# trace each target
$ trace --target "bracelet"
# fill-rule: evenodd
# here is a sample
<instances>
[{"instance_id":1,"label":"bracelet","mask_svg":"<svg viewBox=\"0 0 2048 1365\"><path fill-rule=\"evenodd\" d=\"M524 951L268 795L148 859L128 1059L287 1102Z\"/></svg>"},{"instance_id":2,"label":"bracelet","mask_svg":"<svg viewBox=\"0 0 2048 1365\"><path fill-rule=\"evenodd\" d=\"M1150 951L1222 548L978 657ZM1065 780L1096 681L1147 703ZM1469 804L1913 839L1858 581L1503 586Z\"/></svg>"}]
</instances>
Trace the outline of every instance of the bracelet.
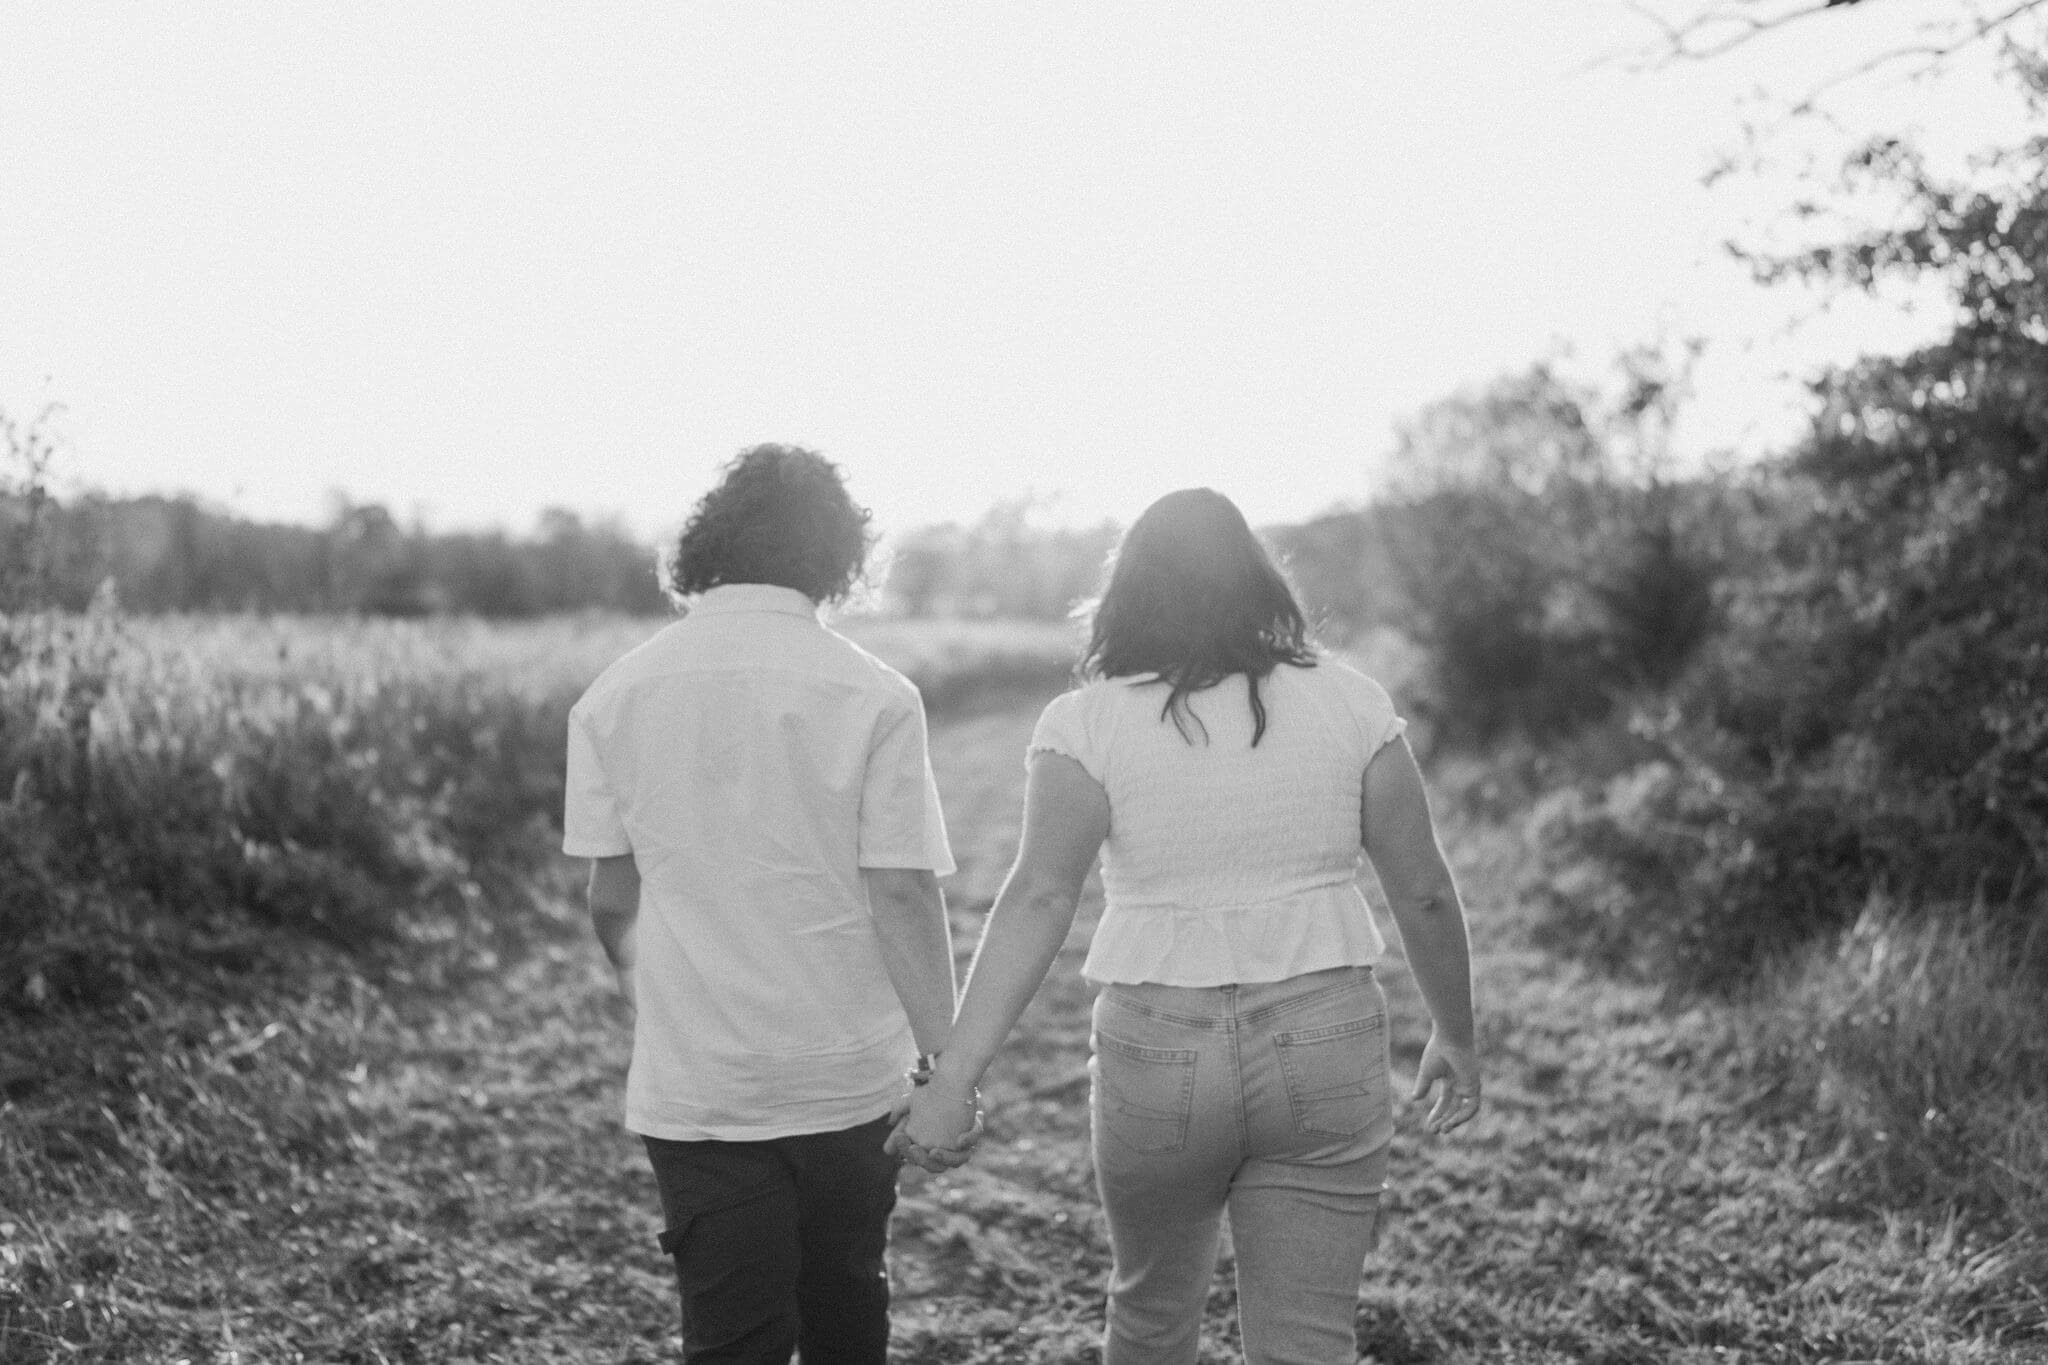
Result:
<instances>
[{"instance_id":1,"label":"bracelet","mask_svg":"<svg viewBox=\"0 0 2048 1365\"><path fill-rule=\"evenodd\" d=\"M935 1065L940 1053L925 1054L920 1053L913 1068L906 1073L906 1078L913 1088L930 1086L935 1076ZM971 1093L969 1097L960 1097L934 1088L933 1094L959 1105L970 1105L979 1110L981 1103L979 1087L970 1087Z\"/></svg>"}]
</instances>

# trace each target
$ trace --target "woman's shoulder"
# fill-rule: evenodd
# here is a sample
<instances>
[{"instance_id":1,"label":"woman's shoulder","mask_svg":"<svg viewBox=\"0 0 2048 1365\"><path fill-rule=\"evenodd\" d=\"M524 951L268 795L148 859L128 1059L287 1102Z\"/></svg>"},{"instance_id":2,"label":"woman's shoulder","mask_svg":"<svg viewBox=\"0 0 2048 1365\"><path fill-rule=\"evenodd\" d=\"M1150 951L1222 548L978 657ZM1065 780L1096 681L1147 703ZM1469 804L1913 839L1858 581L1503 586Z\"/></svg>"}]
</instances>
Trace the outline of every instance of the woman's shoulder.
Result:
<instances>
[{"instance_id":1,"label":"woman's shoulder","mask_svg":"<svg viewBox=\"0 0 2048 1365\"><path fill-rule=\"evenodd\" d=\"M1119 727L1117 720L1117 703L1130 694L1129 679L1115 678L1088 681L1055 697L1044 708L1034 728L1026 754L1050 751L1073 757L1098 781L1104 780L1104 758Z\"/></svg>"},{"instance_id":2,"label":"woman's shoulder","mask_svg":"<svg viewBox=\"0 0 2048 1365\"><path fill-rule=\"evenodd\" d=\"M1403 728L1396 703L1386 688L1374 678L1349 661L1326 651L1318 655L1313 668L1295 668L1290 671L1302 679L1304 685L1318 688L1341 699L1344 706L1359 724L1361 735L1371 749L1376 749Z\"/></svg>"},{"instance_id":3,"label":"woman's shoulder","mask_svg":"<svg viewBox=\"0 0 2048 1365\"><path fill-rule=\"evenodd\" d=\"M1313 668L1303 668L1295 670L1303 675L1312 674L1328 681L1330 685L1352 695L1386 698L1390 695L1377 680L1343 656L1325 649L1317 654Z\"/></svg>"},{"instance_id":4,"label":"woman's shoulder","mask_svg":"<svg viewBox=\"0 0 2048 1365\"><path fill-rule=\"evenodd\" d=\"M1077 720L1096 717L1111 709L1132 692L1135 686L1144 683L1146 678L1116 677L1087 680L1054 697L1043 709L1042 716L1048 718L1067 718Z\"/></svg>"}]
</instances>

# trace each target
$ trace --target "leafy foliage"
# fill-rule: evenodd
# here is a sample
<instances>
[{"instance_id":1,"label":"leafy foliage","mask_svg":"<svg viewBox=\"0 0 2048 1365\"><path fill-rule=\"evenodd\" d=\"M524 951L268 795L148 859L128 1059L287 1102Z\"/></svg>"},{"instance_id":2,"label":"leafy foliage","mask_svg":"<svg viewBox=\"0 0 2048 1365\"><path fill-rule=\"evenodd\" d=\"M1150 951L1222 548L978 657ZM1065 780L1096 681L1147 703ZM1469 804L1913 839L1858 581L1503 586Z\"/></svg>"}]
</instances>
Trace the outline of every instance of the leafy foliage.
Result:
<instances>
[{"instance_id":1,"label":"leafy foliage","mask_svg":"<svg viewBox=\"0 0 2048 1365\"><path fill-rule=\"evenodd\" d=\"M1567 383L1545 364L1429 406L1404 430L1396 462L1407 474L1397 498L1374 513L1388 541L1398 593L1394 619L1432 653L1430 695L1419 700L1438 723L1439 740L1482 746L1512 735L1549 738L1606 715L1623 694L1667 683L1684 667L1709 630L1724 508L1713 485L1664 477L1659 426L1683 382L1679 376L1658 373L1637 358L1625 396L1608 413L1597 394Z\"/></svg>"},{"instance_id":2,"label":"leafy foliage","mask_svg":"<svg viewBox=\"0 0 2048 1365\"><path fill-rule=\"evenodd\" d=\"M1757 632L1769 632L1785 662L1774 695L1759 695L1726 671L1701 697L1703 714L1741 737L1755 758L1814 764L1828 751L1867 745L1877 778L1927 794L1918 833L1941 833L1955 856L1946 863L1922 855L1893 873L1920 874L1940 893L1966 892L1978 877L2000 892L2048 859L2048 593L2048 258L2048 138L2009 158L2016 173L2006 188L1969 190L1937 184L1896 147L1872 154L1870 165L1898 182L1912 219L1908 227L1808 253L1785 267L1869 286L1889 272L1941 272L1952 284L1957 323L1945 341L1896 360L1870 360L1824 379L1814 435L1789 463L1788 474L1813 488L1817 507L1781 555L1777 572L1755 585Z\"/></svg>"},{"instance_id":3,"label":"leafy foliage","mask_svg":"<svg viewBox=\"0 0 2048 1365\"><path fill-rule=\"evenodd\" d=\"M1739 980L1764 957L1851 922L1875 893L1907 906L1991 905L2016 963L2029 925L2044 912L2042 875L2048 864L2048 424L2048 137L1990 159L1975 187L1939 183L1900 143L1877 143L1856 156L1853 172L1894 189L1904 209L1898 224L1757 266L1765 278L1810 277L1867 289L1900 274L1936 274L1950 285L1956 322L1943 340L1904 357L1871 358L1820 379L1812 434L1754 483L1741 567L1724 588L1724 626L1645 728L1668 754L1658 772L1574 795L1572 809L1548 811L1548 844L1561 864L1588 853L1607 888L1564 888L1560 921L1662 973L1707 985ZM1631 914L1598 909L1618 897L1639 900ZM2037 95L2048 92L2040 65L2028 68Z\"/></svg>"}]
</instances>

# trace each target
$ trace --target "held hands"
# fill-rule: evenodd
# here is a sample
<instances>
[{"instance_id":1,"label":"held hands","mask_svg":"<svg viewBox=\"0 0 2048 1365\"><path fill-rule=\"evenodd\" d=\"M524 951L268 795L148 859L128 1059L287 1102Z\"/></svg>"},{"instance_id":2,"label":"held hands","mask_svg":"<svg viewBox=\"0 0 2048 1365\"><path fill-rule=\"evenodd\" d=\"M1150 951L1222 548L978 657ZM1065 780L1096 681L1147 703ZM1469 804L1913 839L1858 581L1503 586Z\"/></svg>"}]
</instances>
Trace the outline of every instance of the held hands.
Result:
<instances>
[{"instance_id":1,"label":"held hands","mask_svg":"<svg viewBox=\"0 0 2048 1365\"><path fill-rule=\"evenodd\" d=\"M964 1165L984 1134L984 1117L977 1093L967 1097L951 1096L928 1084L915 1087L892 1107L893 1130L884 1145L884 1150L904 1158L930 1172L937 1173Z\"/></svg>"},{"instance_id":2,"label":"held hands","mask_svg":"<svg viewBox=\"0 0 2048 1365\"><path fill-rule=\"evenodd\" d=\"M1437 1081L1444 1083L1425 1121L1425 1126L1431 1133L1444 1134L1458 1128L1478 1114L1481 1103L1481 1075L1478 1057L1474 1046L1448 1043L1434 1030L1424 1051L1410 1100L1423 1100Z\"/></svg>"}]
</instances>

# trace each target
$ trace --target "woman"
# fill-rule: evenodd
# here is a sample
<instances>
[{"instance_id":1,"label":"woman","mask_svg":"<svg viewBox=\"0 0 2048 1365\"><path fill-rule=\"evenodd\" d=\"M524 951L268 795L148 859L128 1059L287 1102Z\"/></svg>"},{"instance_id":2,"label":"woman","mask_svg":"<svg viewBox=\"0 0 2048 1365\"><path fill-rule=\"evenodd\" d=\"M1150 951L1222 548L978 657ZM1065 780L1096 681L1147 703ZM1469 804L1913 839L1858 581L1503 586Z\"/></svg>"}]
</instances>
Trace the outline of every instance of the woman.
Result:
<instances>
[{"instance_id":1,"label":"woman","mask_svg":"<svg viewBox=\"0 0 2048 1365\"><path fill-rule=\"evenodd\" d=\"M1293 594L1234 504L1200 488L1162 497L1128 531L1096 611L1080 687L1048 705L1030 742L1025 820L1018 859L992 910L949 1041L891 1143L912 1155L958 1148L973 1125L978 1082L1065 941L1086 875L1100 849L1107 902L1082 972L1101 988L1094 1007L1091 1110L1093 1153L1113 1249L1104 1365L1193 1361L1223 1213L1231 1218L1243 1344L1249 1361L1352 1361L1360 1265L1374 1241L1392 1122L1384 995L1371 972L1385 948L1354 882L1361 846L1379 875L1433 1024L1413 1097L1443 1083L1426 1126L1447 1133L1475 1116L1480 1094L1463 908L1435 837L1420 775L1389 697L1374 681L1312 650Z\"/></svg>"}]
</instances>

